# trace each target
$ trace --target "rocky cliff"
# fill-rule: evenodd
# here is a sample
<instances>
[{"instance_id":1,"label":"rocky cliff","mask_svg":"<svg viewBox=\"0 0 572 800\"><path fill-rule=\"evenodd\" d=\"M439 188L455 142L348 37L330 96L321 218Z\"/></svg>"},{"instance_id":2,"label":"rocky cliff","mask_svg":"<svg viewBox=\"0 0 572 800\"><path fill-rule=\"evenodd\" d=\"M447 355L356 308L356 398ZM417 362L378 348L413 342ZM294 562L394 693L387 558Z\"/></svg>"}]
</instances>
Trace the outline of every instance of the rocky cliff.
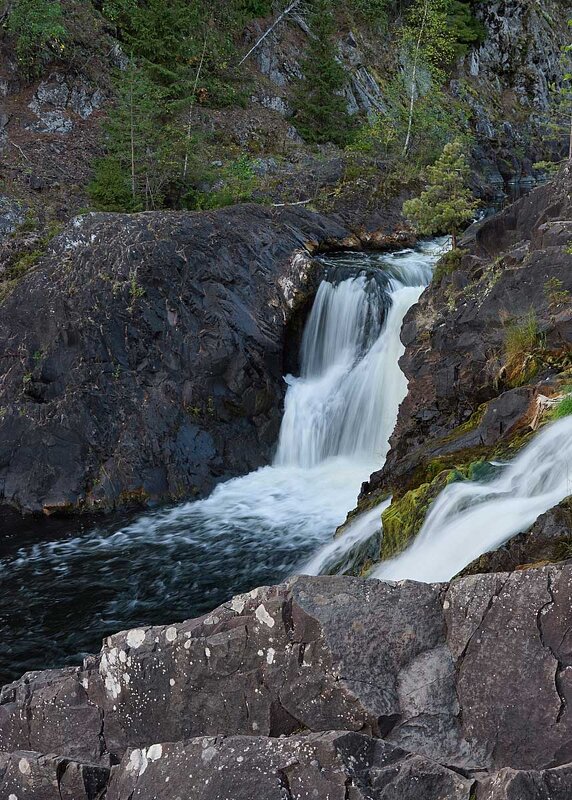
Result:
<instances>
[{"instance_id":1,"label":"rocky cliff","mask_svg":"<svg viewBox=\"0 0 572 800\"><path fill-rule=\"evenodd\" d=\"M401 337L407 349L400 363L409 381L409 392L400 409L388 457L383 469L363 485L360 507L369 507L392 493L394 501L387 513L382 557L398 553L419 529L430 502L453 476L464 478L490 458L511 457L550 416L554 403L568 392L572 359L572 308L571 304L572 174L567 166L554 182L538 188L497 215L470 228L461 244L462 252L447 258L437 267L438 275L406 317ZM570 527L552 526L551 553L559 541L569 540ZM520 563L535 561L536 544L528 554L521 550Z\"/></svg>"},{"instance_id":2,"label":"rocky cliff","mask_svg":"<svg viewBox=\"0 0 572 800\"><path fill-rule=\"evenodd\" d=\"M31 214L42 227L46 220L66 221L89 203L85 190L93 174L94 162L106 149L103 125L114 100L112 73L125 65L126 59L109 23L100 15L98 4L65 2L64 7L69 34L70 60L47 60L36 75L29 77L18 64L13 40L3 30L0 42L0 138L2 193L0 200L0 234L11 232ZM198 135L210 136L216 131L216 146L204 154L219 163L238 151L250 154L262 179L261 195L266 201L301 200L313 203L319 210L337 211L348 224L376 227L387 212L387 189L381 180L384 163L348 165L344 152L332 146L315 149L302 141L294 125L292 97L308 40L308 28L303 14L293 13L277 26L238 71L248 86L246 104L220 108L198 107L195 120ZM552 0L542 3L509 1L476 3L474 12L482 24L485 38L458 61L445 87L447 96L463 104L466 125L478 136L473 154L482 189L503 188L507 181L534 178L533 163L543 148L538 136L539 115L546 111L550 85L562 79L561 48L566 41L566 23L572 12L572 5ZM362 120L387 111L390 76L403 70L403 55L392 32L402 24L401 6L392 9L391 25L384 34L378 26L339 14L335 44L346 75L345 95L349 114ZM268 28L275 17L255 19L242 31L235 31L237 52L246 51ZM428 89L421 80L419 90Z\"/></svg>"},{"instance_id":3,"label":"rocky cliff","mask_svg":"<svg viewBox=\"0 0 572 800\"><path fill-rule=\"evenodd\" d=\"M127 502L186 497L207 491L220 478L247 471L269 460L281 417L286 325L295 302L309 288L310 252L349 235L340 225L301 209L266 210L248 205L208 214L160 213L129 215L93 214L77 218L46 247L46 252L0 305L0 501L25 511L107 508Z\"/></svg>"}]
</instances>

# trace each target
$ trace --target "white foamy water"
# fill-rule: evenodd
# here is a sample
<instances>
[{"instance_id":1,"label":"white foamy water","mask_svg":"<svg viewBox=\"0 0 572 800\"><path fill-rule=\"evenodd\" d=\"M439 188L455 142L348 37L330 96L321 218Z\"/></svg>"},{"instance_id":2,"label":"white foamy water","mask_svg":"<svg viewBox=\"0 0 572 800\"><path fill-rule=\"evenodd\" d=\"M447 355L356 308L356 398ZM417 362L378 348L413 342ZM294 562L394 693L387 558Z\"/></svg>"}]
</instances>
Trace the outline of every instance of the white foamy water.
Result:
<instances>
[{"instance_id":1,"label":"white foamy water","mask_svg":"<svg viewBox=\"0 0 572 800\"><path fill-rule=\"evenodd\" d=\"M421 530L411 546L401 555L380 565L370 576L376 578L393 580L412 579L427 582L447 581L483 553L497 548L513 536L527 529L542 514L572 493L572 415L549 425L509 464L503 467L499 476L489 483L455 482L446 487L432 504Z\"/></svg>"},{"instance_id":2,"label":"white foamy water","mask_svg":"<svg viewBox=\"0 0 572 800\"><path fill-rule=\"evenodd\" d=\"M443 243L433 243L423 249L387 256L378 264L388 268L383 282L366 273L335 283L325 281L320 284L303 336L300 377L286 376L288 387L276 456L272 465L218 486L209 498L179 509L175 513L199 514L209 529L221 524L248 524L266 532L285 531L292 543L304 535L316 544L330 536L354 505L362 482L384 462L400 403L408 387L397 362L405 349L399 340L403 316L416 301L431 275L431 269ZM359 270L359 259L348 259L346 264Z\"/></svg>"},{"instance_id":3,"label":"white foamy water","mask_svg":"<svg viewBox=\"0 0 572 800\"><path fill-rule=\"evenodd\" d=\"M0 674L14 677L26 670L77 662L83 653L98 649L101 637L116 630L192 617L210 610L236 593L282 580L314 552L318 554L313 570L339 557L339 541L332 542L333 533L354 506L361 484L383 461L406 384L397 363L403 350L399 336L403 317L427 283L442 242L390 255L347 255L326 260L333 279L321 284L306 327L300 377L288 377L284 417L274 464L218 485L209 498L144 513L133 520L73 521L73 530L41 535L32 527L11 540L0 555L0 629L4 645L0 658ZM374 516L357 519L343 545L358 542L379 527L379 508ZM18 637L10 620L22 619ZM325 545L325 563L319 551Z\"/></svg>"}]
</instances>

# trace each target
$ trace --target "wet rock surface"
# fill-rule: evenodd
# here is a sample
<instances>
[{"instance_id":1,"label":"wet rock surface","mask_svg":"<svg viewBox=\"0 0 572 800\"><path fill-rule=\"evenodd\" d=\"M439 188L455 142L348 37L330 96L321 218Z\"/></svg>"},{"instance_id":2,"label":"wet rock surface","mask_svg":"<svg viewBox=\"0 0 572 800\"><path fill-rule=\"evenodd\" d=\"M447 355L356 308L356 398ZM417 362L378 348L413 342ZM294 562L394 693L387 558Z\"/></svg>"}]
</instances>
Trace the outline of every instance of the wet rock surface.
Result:
<instances>
[{"instance_id":1,"label":"wet rock surface","mask_svg":"<svg viewBox=\"0 0 572 800\"><path fill-rule=\"evenodd\" d=\"M344 577L301 578L239 596L204 617L175 625L131 630L107 638L99 656L87 658L82 668L31 673L3 689L0 698L0 749L5 752L36 751L106 768L121 761L111 782L108 799L174 797L201 782L204 798L224 797L233 785L248 794L257 775L263 797L278 797L289 785L292 796L411 798L468 798L477 780L479 798L512 800L521 781L541 800L552 785L571 791L572 723L570 716L572 653L569 631L569 609L572 602L572 566L559 565L517 572L469 576L445 585L395 584ZM415 784L426 793L412 794ZM355 794L342 793L350 785Z\"/></svg>"},{"instance_id":2,"label":"wet rock surface","mask_svg":"<svg viewBox=\"0 0 572 800\"><path fill-rule=\"evenodd\" d=\"M245 472L267 461L276 438L285 386L282 379L285 323L310 271L310 253L320 243L343 239L348 231L336 223L301 209L264 210L253 205L206 213L91 214L76 219L48 245L46 253L0 305L0 443L0 501L26 511L54 511L85 507L106 508L126 502L174 498L207 492L218 479Z\"/></svg>"},{"instance_id":3,"label":"wet rock surface","mask_svg":"<svg viewBox=\"0 0 572 800\"><path fill-rule=\"evenodd\" d=\"M361 504L367 504L392 492L398 495L424 481L430 461L447 457L447 463L455 467L455 454L459 464L495 453L537 425L536 403L539 397L556 393L559 373L569 369L572 350L572 306L570 302L572 257L567 249L570 233L572 173L566 167L552 183L541 186L500 213L471 227L461 243L464 253L457 267L432 283L405 318L402 335L406 350L400 364L409 381L408 395L401 405L387 460L382 471L373 474L362 490ZM535 347L538 370L515 378L507 373L506 341L510 327L522 325L531 318L539 333ZM556 297L549 281L562 293Z\"/></svg>"},{"instance_id":4,"label":"wet rock surface","mask_svg":"<svg viewBox=\"0 0 572 800\"><path fill-rule=\"evenodd\" d=\"M514 537L495 551L487 552L463 570L463 575L514 570L520 567L531 567L543 562L553 562L572 558L572 505L570 497L538 518L536 522L526 531Z\"/></svg>"}]
</instances>

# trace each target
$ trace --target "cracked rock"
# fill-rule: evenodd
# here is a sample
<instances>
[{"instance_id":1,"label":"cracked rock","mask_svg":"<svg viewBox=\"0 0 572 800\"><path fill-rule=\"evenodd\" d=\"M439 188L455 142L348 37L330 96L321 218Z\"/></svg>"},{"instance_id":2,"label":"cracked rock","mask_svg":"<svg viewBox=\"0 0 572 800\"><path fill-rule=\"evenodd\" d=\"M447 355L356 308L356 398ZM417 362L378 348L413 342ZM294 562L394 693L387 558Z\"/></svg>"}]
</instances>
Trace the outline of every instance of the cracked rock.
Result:
<instances>
[{"instance_id":1,"label":"cracked rock","mask_svg":"<svg viewBox=\"0 0 572 800\"><path fill-rule=\"evenodd\" d=\"M221 735L275 737L330 731L361 732L466 774L492 773L507 767L523 771L542 771L572 762L572 724L568 710L572 689L572 643L569 620L572 603L572 566L566 564L509 573L477 575L434 586L412 582L392 583L345 577L302 577L236 597L204 617L168 626L140 628L108 636L98 657L89 657L82 668L33 673L4 688L0 697L0 750L35 750L106 765L116 763L129 750L146 750L155 743Z\"/></svg>"},{"instance_id":2,"label":"cracked rock","mask_svg":"<svg viewBox=\"0 0 572 800\"><path fill-rule=\"evenodd\" d=\"M296 798L322 798L330 800L381 800L386 797L406 800L469 800L472 782L429 760L394 747L385 742L355 733L326 732L282 739L249 736L205 738L153 746L145 751L131 750L126 754L111 781L106 800L146 800L155 796L165 800L189 797L198 800L292 800Z\"/></svg>"},{"instance_id":3,"label":"cracked rock","mask_svg":"<svg viewBox=\"0 0 572 800\"><path fill-rule=\"evenodd\" d=\"M44 755L30 750L10 753L0 752L0 796L5 800L100 800L107 784L110 770L101 766L77 762L54 755Z\"/></svg>"}]
</instances>

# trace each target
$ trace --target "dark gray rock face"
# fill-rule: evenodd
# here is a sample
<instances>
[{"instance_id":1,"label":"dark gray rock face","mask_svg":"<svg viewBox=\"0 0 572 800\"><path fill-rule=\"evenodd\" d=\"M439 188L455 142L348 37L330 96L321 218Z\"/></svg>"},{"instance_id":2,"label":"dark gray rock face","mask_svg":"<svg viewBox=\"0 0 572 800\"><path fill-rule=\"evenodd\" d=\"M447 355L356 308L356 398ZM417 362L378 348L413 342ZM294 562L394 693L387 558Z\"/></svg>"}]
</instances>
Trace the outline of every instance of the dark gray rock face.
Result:
<instances>
[{"instance_id":1,"label":"dark gray rock face","mask_svg":"<svg viewBox=\"0 0 572 800\"><path fill-rule=\"evenodd\" d=\"M264 210L254 205L203 213L92 214L76 219L53 241L47 254L0 305L0 501L28 511L108 507L135 500L176 498L209 490L218 478L248 471L268 460L278 430L283 394L283 340L287 317L310 272L309 254L316 246L347 235L340 225L301 209Z\"/></svg>"},{"instance_id":2,"label":"dark gray rock face","mask_svg":"<svg viewBox=\"0 0 572 800\"><path fill-rule=\"evenodd\" d=\"M372 475L361 496L366 503L373 496L401 495L406 488L416 488L427 464L432 458L480 446L483 454L531 423L534 409L526 420L526 412L535 396L546 391L546 377L568 367L572 344L572 304L567 299L572 291L572 257L566 248L570 235L572 172L567 166L550 185L541 186L500 213L472 227L460 245L468 251L456 271L431 284L405 318L401 338L407 348L400 364L409 381L409 392L400 409L387 460L382 470ZM508 323L521 324L532 312L543 338L545 365L526 387L514 388L504 369ZM491 404L479 426L460 437L458 429L485 403ZM546 286L549 280L555 281L565 299L555 305Z\"/></svg>"},{"instance_id":3,"label":"dark gray rock face","mask_svg":"<svg viewBox=\"0 0 572 800\"><path fill-rule=\"evenodd\" d=\"M18 226L25 220L25 208L16 200L4 195L0 195L0 239L9 234L14 232ZM1 122L1 114L0 116L0 124Z\"/></svg>"},{"instance_id":4,"label":"dark gray rock face","mask_svg":"<svg viewBox=\"0 0 572 800\"><path fill-rule=\"evenodd\" d=\"M514 537L497 550L485 553L463 570L463 575L514 570L518 567L527 565L532 566L544 562L553 562L572 558L572 499L568 498L539 517L535 523L526 531Z\"/></svg>"},{"instance_id":5,"label":"dark gray rock face","mask_svg":"<svg viewBox=\"0 0 572 800\"><path fill-rule=\"evenodd\" d=\"M568 629L572 602L572 567L565 565L511 573L470 576L439 587L409 582L393 584L344 577L298 578L280 586L256 590L234 599L205 617L172 626L130 630L108 638L99 656L88 658L83 668L29 674L3 690L0 699L0 749L9 752L23 749L58 753L73 760L110 765L132 748L141 751L150 745L215 735L268 737L290 736L299 732L354 731L382 739L392 745L469 774L502 769L543 770L572 762L572 642Z\"/></svg>"},{"instance_id":6,"label":"dark gray rock face","mask_svg":"<svg viewBox=\"0 0 572 800\"><path fill-rule=\"evenodd\" d=\"M469 800L472 782L433 762L370 737L355 733L328 732L278 739L252 736L201 738L179 743L155 744L144 750L129 750L112 777L106 800L147 800L155 796L165 800L189 797L198 800L289 800L295 798L320 798L324 800L379 800L392 798L408 800Z\"/></svg>"},{"instance_id":7,"label":"dark gray rock face","mask_svg":"<svg viewBox=\"0 0 572 800\"><path fill-rule=\"evenodd\" d=\"M558 768L540 771L519 771L508 769L501 770L493 777L486 780L480 785L475 800L568 800L572 795L572 765L566 765Z\"/></svg>"},{"instance_id":8,"label":"dark gray rock face","mask_svg":"<svg viewBox=\"0 0 572 800\"><path fill-rule=\"evenodd\" d=\"M0 796L5 800L99 800L103 798L109 777L109 770L101 766L76 762L56 755L43 755L36 752L22 751L11 753L0 752Z\"/></svg>"}]
</instances>

